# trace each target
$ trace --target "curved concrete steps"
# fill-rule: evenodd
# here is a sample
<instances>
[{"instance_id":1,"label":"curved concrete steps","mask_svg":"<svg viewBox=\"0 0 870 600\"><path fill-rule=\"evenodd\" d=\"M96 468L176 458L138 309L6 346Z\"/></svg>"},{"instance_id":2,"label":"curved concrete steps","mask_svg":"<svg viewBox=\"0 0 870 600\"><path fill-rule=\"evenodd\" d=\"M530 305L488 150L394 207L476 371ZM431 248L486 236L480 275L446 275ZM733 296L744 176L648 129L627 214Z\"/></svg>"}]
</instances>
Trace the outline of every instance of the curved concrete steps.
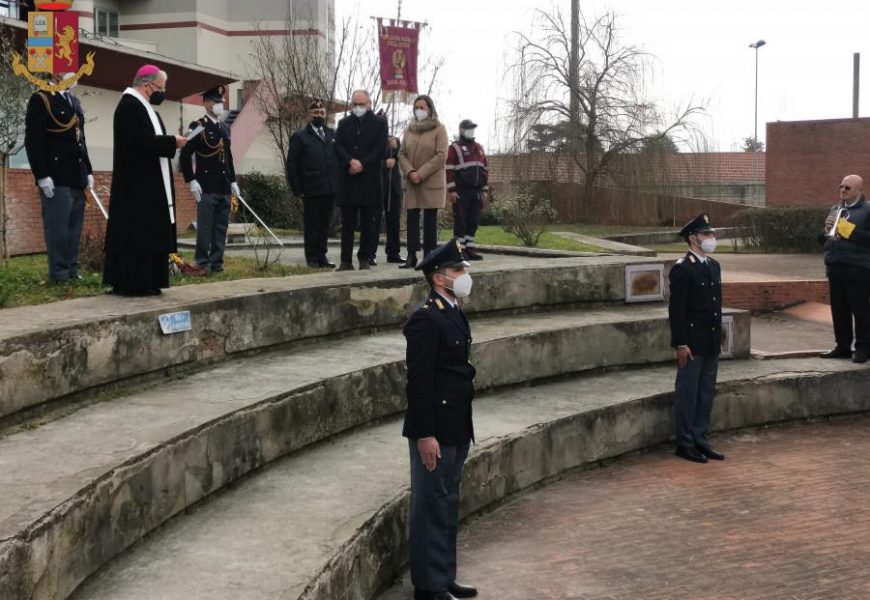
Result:
<instances>
[{"instance_id":1,"label":"curved concrete steps","mask_svg":"<svg viewBox=\"0 0 870 600\"><path fill-rule=\"evenodd\" d=\"M143 376L159 378L164 374L199 369L206 365L286 345L375 328L398 326L405 321L412 305L425 296L426 286L420 274L394 269L387 271L328 272L296 277L234 281L172 288L159 298L137 299L108 296L79 299L39 306L0 310L0 421L15 419L18 414L39 411L51 402L137 381ZM497 312L563 307L584 303L624 302L626 265L663 263L640 257L594 256L562 258L499 257L475 265L475 294L464 303L468 313L479 315ZM159 315L189 309L192 330L165 336L158 325Z\"/></svg>"},{"instance_id":2,"label":"curved concrete steps","mask_svg":"<svg viewBox=\"0 0 870 600\"><path fill-rule=\"evenodd\" d=\"M246 358L224 363L188 377L88 406L62 418L0 438L0 598L64 598L88 575L175 514L254 469L315 442L401 411L404 403L404 338L396 331L323 342L271 355ZM478 388L485 389L614 365L646 364L669 359L666 308L647 305L474 319L474 360L479 369ZM733 317L743 323L734 348L748 356L748 314L737 312Z\"/></svg>"},{"instance_id":3,"label":"curved concrete steps","mask_svg":"<svg viewBox=\"0 0 870 600\"><path fill-rule=\"evenodd\" d=\"M368 600L400 571L406 557L407 443L400 437L401 421L395 417L383 423L353 431L286 458L170 522L84 584L72 597L76 600L144 600L242 599ZM465 517L523 489L578 466L664 442L670 435L674 366L648 366L632 370L589 374L546 384L497 391L474 402L478 442L470 456L464 478L462 512ZM735 361L722 363L713 423L723 430L785 420L870 410L870 397L866 393L870 370L847 362L805 359L776 361Z\"/></svg>"}]
</instances>

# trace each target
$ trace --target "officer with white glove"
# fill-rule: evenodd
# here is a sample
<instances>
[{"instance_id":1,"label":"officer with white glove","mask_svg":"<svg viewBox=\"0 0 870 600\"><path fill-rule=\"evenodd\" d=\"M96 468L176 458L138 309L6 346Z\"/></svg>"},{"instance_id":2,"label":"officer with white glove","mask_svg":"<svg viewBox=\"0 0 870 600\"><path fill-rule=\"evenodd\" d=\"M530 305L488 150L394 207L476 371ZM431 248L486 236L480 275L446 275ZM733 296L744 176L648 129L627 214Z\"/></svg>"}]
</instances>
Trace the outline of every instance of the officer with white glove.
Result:
<instances>
[{"instance_id":1,"label":"officer with white glove","mask_svg":"<svg viewBox=\"0 0 870 600\"><path fill-rule=\"evenodd\" d=\"M69 92L51 93L39 90L32 95L27 106L25 118L25 149L42 204L42 215L48 260L48 280L59 283L78 279L78 255L85 208L84 189L93 185L92 169L86 145L83 125L85 120L80 100ZM54 75L51 82L57 84L63 79L61 75Z\"/></svg>"},{"instance_id":2,"label":"officer with white glove","mask_svg":"<svg viewBox=\"0 0 870 600\"><path fill-rule=\"evenodd\" d=\"M190 124L191 131L201 127L202 131L190 140L181 151L179 165L192 195L197 203L197 236L194 262L213 273L223 271L223 259L229 218L231 193L240 193L236 181L228 127L219 118L224 111L225 86L218 86L202 94L206 115Z\"/></svg>"}]
</instances>

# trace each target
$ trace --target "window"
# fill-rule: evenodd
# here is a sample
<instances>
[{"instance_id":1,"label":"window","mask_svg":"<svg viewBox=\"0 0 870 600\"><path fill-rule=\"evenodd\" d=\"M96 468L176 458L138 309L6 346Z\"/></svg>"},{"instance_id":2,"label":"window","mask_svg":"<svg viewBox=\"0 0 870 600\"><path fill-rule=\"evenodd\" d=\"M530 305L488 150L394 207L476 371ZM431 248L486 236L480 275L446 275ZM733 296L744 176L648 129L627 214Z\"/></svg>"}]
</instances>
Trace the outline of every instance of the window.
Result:
<instances>
[{"instance_id":1,"label":"window","mask_svg":"<svg viewBox=\"0 0 870 600\"><path fill-rule=\"evenodd\" d=\"M111 11L105 9L95 8L94 12L95 32L101 35L111 37L119 37L119 16L117 12Z\"/></svg>"},{"instance_id":2,"label":"window","mask_svg":"<svg viewBox=\"0 0 870 600\"><path fill-rule=\"evenodd\" d=\"M15 19L19 18L19 0L0 0L0 16L13 18Z\"/></svg>"}]
</instances>

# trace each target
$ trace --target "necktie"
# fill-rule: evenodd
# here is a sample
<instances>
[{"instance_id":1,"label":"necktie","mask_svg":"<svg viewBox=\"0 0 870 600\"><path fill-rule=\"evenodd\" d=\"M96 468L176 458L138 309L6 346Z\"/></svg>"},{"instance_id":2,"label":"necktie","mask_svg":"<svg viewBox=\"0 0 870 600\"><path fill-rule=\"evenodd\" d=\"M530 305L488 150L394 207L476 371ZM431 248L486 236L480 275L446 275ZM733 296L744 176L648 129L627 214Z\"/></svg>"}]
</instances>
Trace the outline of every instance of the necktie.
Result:
<instances>
[{"instance_id":1,"label":"necktie","mask_svg":"<svg viewBox=\"0 0 870 600\"><path fill-rule=\"evenodd\" d=\"M318 128L317 131L319 138L320 136L321 141L325 141L325 134L322 128Z\"/></svg>"}]
</instances>

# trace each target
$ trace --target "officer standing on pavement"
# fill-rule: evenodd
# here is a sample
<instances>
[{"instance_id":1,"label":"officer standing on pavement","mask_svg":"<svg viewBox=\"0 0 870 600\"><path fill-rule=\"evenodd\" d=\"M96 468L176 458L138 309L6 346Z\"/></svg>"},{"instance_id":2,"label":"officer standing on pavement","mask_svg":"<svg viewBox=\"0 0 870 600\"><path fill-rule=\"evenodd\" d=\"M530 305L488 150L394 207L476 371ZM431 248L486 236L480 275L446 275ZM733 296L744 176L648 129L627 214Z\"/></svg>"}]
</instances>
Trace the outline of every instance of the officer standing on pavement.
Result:
<instances>
[{"instance_id":1,"label":"officer standing on pavement","mask_svg":"<svg viewBox=\"0 0 870 600\"><path fill-rule=\"evenodd\" d=\"M202 131L185 145L180 154L179 164L185 180L189 185L191 193L197 202L197 230L195 256L195 263L211 272L223 272L223 263L230 209L231 193L241 195L236 180L230 140L229 128L219 119L225 109L223 101L226 88L221 85L206 91L202 95L206 115L190 124L190 131L203 127Z\"/></svg>"},{"instance_id":2,"label":"officer standing on pavement","mask_svg":"<svg viewBox=\"0 0 870 600\"><path fill-rule=\"evenodd\" d=\"M48 260L48 277L50 282L57 283L79 279L78 266L80 238L84 220L85 202L84 189L93 187L94 182L84 134L84 115L80 101L68 91L56 93L37 90L30 98L25 113L25 147L30 167L39 189L43 227ZM51 83L56 84L61 80L61 76L53 75Z\"/></svg>"},{"instance_id":3,"label":"officer standing on pavement","mask_svg":"<svg viewBox=\"0 0 870 600\"><path fill-rule=\"evenodd\" d=\"M334 207L337 188L338 165L334 147L334 130L326 125L326 108L322 100L316 99L309 105L307 125L293 133L290 140L285 165L285 172L289 187L294 195L303 199L303 230L306 264L312 268L334 268L335 264L327 260L329 229Z\"/></svg>"},{"instance_id":4,"label":"officer standing on pavement","mask_svg":"<svg viewBox=\"0 0 870 600\"><path fill-rule=\"evenodd\" d=\"M708 214L701 214L687 224L678 234L689 243L689 252L674 265L670 272L670 290L669 315L672 347L676 349L678 365L675 388L674 420L677 456L694 462L705 463L708 459L723 460L724 455L712 449L707 438L711 411L715 392L721 341L722 314L721 281L721 269L719 263L709 256L716 248L715 230L711 227Z\"/></svg>"},{"instance_id":5,"label":"officer standing on pavement","mask_svg":"<svg viewBox=\"0 0 870 600\"><path fill-rule=\"evenodd\" d=\"M402 435L408 438L411 468L411 497L409 521L409 561L415 600L448 600L477 596L477 589L456 582L456 543L459 509L459 489L463 466L473 439L472 406L475 370L469 361L471 338L469 323L457 300L470 294L472 283L459 241L454 239L429 253L416 268L423 271L431 289L428 299L416 309L405 326L407 378L407 407Z\"/></svg>"},{"instance_id":6,"label":"officer standing on pavement","mask_svg":"<svg viewBox=\"0 0 870 600\"><path fill-rule=\"evenodd\" d=\"M481 214L487 204L488 189L488 173L487 160L482 146L475 141L476 124L468 119L463 119L459 126L460 134L458 139L450 145L446 162L446 170L448 201L453 205L454 227L454 236L458 238L463 245L470 260L482 260L482 256L477 252L475 238Z\"/></svg>"}]
</instances>

